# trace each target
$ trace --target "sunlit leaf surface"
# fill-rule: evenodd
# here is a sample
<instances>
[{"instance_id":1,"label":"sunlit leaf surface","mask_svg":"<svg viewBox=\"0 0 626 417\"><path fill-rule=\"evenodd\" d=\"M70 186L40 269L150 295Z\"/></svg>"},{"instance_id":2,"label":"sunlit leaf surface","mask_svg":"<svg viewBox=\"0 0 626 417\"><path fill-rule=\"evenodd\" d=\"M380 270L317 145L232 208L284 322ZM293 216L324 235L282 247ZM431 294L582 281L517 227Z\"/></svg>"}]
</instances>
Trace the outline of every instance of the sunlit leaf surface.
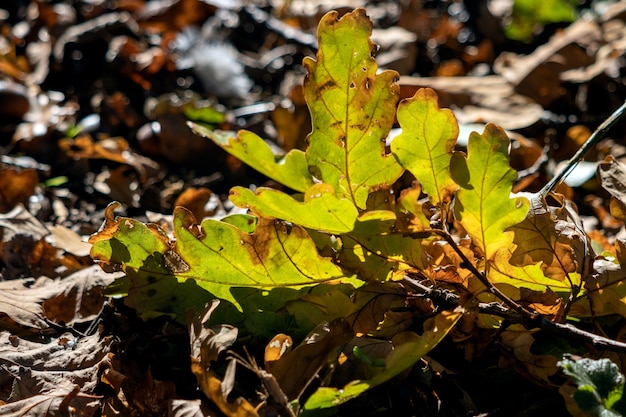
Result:
<instances>
[{"instance_id":1,"label":"sunlit leaf surface","mask_svg":"<svg viewBox=\"0 0 626 417\"><path fill-rule=\"evenodd\" d=\"M306 161L305 155L302 151L295 149L284 155L276 155L264 140L252 132L241 130L236 133L232 132L212 131L196 123L188 122L193 131L200 135L208 138L228 152L256 170L270 178L297 191L305 192L313 183Z\"/></svg>"},{"instance_id":2,"label":"sunlit leaf surface","mask_svg":"<svg viewBox=\"0 0 626 417\"><path fill-rule=\"evenodd\" d=\"M512 186L517 177L515 172L509 165L508 153L509 139L502 129L489 123L482 135L474 132L470 135L467 158L457 157L452 160L451 170L453 179L460 187L454 207L454 215L472 239L473 243L487 260L493 259L498 251L509 247L513 239L513 233L506 229L521 222L526 216L530 204L525 197L510 198Z\"/></svg>"},{"instance_id":3,"label":"sunlit leaf surface","mask_svg":"<svg viewBox=\"0 0 626 417\"><path fill-rule=\"evenodd\" d=\"M303 201L298 201L285 193L269 188L259 188L255 192L243 187L235 187L231 189L230 198L237 206L250 208L253 213L268 217L276 218L300 225L304 227L330 233L346 233L352 230L359 212L350 200L337 198L333 188L327 184L316 184L308 189L303 197Z\"/></svg>"},{"instance_id":4,"label":"sunlit leaf surface","mask_svg":"<svg viewBox=\"0 0 626 417\"><path fill-rule=\"evenodd\" d=\"M309 137L309 145L306 152L307 160L313 175L322 181L333 186L339 196L351 199L357 207L364 209L369 191L378 187L389 186L401 175L403 170L392 155L385 153L385 139L394 121L399 88L395 81L398 75L395 71L387 71L377 74L377 65L373 57L374 46L369 37L373 27L362 8L338 18L338 12L331 12L325 15L319 23L318 34L320 47L316 60L305 58L303 62L308 72L304 82L304 93L311 113L313 130Z\"/></svg>"},{"instance_id":5,"label":"sunlit leaf surface","mask_svg":"<svg viewBox=\"0 0 626 417\"><path fill-rule=\"evenodd\" d=\"M457 122L451 110L439 108L437 94L431 89L419 89L412 98L404 100L400 103L397 115L399 124L402 128L402 133L393 139L391 146L392 151L402 166L412 173L419 181L423 190L429 197L431 202L436 205L443 202L449 202L451 197L457 186L450 175L450 163L454 146L459 132Z\"/></svg>"},{"instance_id":6,"label":"sunlit leaf surface","mask_svg":"<svg viewBox=\"0 0 626 417\"><path fill-rule=\"evenodd\" d=\"M304 229L299 226L285 224L279 221L261 219L253 234L246 233L232 225L207 218L200 227L188 210L177 208L174 214L174 231L176 238L176 246L170 245L167 236L157 228L128 218L114 218L111 208L108 213L107 223L102 231L92 237L92 257L105 265L122 268L129 274L146 276L148 280L158 281L174 275L179 281L193 280L201 287L219 298L236 303L231 291L231 287L267 288L304 286L343 278L345 273L329 259L319 256L316 247Z\"/></svg>"}]
</instances>

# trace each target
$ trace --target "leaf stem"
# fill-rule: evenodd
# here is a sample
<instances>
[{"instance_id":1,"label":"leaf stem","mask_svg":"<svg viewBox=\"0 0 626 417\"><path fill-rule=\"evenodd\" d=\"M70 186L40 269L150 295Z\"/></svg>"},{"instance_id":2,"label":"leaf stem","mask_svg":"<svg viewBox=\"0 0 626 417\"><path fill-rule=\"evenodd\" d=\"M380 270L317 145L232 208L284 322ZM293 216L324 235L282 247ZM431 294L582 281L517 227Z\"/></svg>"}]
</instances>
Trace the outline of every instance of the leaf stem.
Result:
<instances>
[{"instance_id":1,"label":"leaf stem","mask_svg":"<svg viewBox=\"0 0 626 417\"><path fill-rule=\"evenodd\" d=\"M611 116L602 123L579 149L572 158L568 161L566 166L556 175L539 191L539 195L544 198L562 181L571 173L578 163L585 155L607 132L626 112L626 100L620 107L611 114Z\"/></svg>"}]
</instances>

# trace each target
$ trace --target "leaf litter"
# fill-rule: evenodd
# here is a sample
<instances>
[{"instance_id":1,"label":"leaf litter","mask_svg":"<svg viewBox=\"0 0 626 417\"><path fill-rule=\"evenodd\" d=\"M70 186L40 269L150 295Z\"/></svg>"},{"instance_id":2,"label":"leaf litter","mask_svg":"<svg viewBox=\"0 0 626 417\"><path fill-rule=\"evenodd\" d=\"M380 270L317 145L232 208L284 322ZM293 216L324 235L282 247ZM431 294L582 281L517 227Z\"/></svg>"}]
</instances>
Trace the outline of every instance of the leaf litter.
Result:
<instances>
[{"instance_id":1,"label":"leaf litter","mask_svg":"<svg viewBox=\"0 0 626 417\"><path fill-rule=\"evenodd\" d=\"M566 128L586 125L593 130L623 99L625 89L617 74L623 71L623 8L592 6L596 18L535 23L543 35L519 44L478 23L479 12L468 2L426 2L401 9L373 3L341 19L320 5L313 10L297 1L265 10L256 6L183 0L83 6L39 3L6 6L0 104L14 99L20 106L0 106L5 128L0 188L3 295L0 301L3 379L0 410L6 415L188 415L313 415L321 409L344 415L422 410L429 415L530 412L541 404L560 416L578 412L557 363L565 352L620 362L624 310L622 214L619 190L619 147L601 144L587 157L600 165L598 181L587 176L583 188L562 185L545 201L535 194L568 156ZM442 159L416 159L411 141L417 136ZM407 36L401 49L386 44L383 39L400 26ZM398 122L405 133L393 140L387 138L399 99ZM339 63L327 57L347 52L339 45L348 38L355 54ZM104 274L87 254L86 237L93 234L91 256L113 274ZM497 376L478 390L469 376ZM382 49L375 55L369 35L373 25ZM418 105L433 110L423 122L408 118L423 115ZM449 131L420 133L420 123ZM494 122L516 133L472 124ZM606 141L624 138L620 124ZM599 333L575 332L576 322ZM319 43L314 41L315 23L321 19ZM505 391L503 380L525 388ZM217 50L225 59L205 59ZM593 348L582 352L576 340ZM511 190L531 193L511 197Z\"/></svg>"}]
</instances>

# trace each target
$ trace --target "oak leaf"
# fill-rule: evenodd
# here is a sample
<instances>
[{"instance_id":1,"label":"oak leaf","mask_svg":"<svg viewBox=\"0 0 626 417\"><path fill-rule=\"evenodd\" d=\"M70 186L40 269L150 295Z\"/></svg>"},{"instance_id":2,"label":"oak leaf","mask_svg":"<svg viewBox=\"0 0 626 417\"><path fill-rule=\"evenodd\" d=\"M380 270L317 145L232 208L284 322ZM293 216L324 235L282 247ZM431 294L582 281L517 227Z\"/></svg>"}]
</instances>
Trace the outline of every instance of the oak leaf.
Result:
<instances>
[{"instance_id":1,"label":"oak leaf","mask_svg":"<svg viewBox=\"0 0 626 417\"><path fill-rule=\"evenodd\" d=\"M383 71L377 74L377 65L373 56L375 48L370 38L372 26L363 9L357 9L338 20L338 12L329 12L321 20L318 27L319 48L316 60L306 57L302 63L308 71L304 84L304 92L312 117L312 131L308 138L309 142L306 155L310 170L314 177L334 187L338 196L351 199L356 207L364 210L368 194L374 189L390 186L404 171L392 155L386 153L385 140L394 121L396 104L399 96L398 75L395 71Z\"/></svg>"}]
</instances>

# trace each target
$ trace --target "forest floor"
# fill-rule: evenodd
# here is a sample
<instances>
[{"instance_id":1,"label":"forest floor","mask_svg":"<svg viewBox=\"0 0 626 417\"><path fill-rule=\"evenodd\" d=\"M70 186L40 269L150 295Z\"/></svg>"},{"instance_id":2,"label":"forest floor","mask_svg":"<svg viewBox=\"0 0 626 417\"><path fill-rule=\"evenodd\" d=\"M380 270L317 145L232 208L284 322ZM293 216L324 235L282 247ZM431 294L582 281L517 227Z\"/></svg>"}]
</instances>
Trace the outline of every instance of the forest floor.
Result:
<instances>
[{"instance_id":1,"label":"forest floor","mask_svg":"<svg viewBox=\"0 0 626 417\"><path fill-rule=\"evenodd\" d=\"M623 2L587 1L573 7L569 1L474 1L452 0L397 1L217 0L9 0L0 4L0 382L0 415L151 416L253 415L206 399L191 368L189 328L168 316L143 318L121 298L109 297L104 291L121 273L106 273L91 259L89 239L104 223L106 206L117 200L124 216L169 227L174 206L185 206L198 218L220 218L234 210L227 196L232 186L273 186L277 185L188 128L190 119L224 130L249 129L284 151L304 147L312 125L301 88L305 73L301 59L317 54L316 23L338 3L340 14L363 6L374 25L373 41L381 46L375 58L381 68L398 70L401 98L411 97L421 86L435 89L441 106L451 108L460 124L459 150L470 131L482 131L487 121L503 127L513 139L511 166L519 173L515 191L538 191L626 98L626 6ZM566 378L561 374L543 381L494 338L477 337L472 349L445 339L420 366L329 412L342 416L510 416L570 415L558 388ZM620 121L608 132L557 190L574 202L598 253L624 234L624 223L610 214L610 196L596 177L596 165L610 155L619 162L626 158L626 122ZM257 374L241 369L231 398L242 396L259 405ZM275 409L259 408L260 415L278 415ZM622 329L624 317L617 317L611 326ZM250 340L249 350L256 355L260 348ZM545 349L538 337L532 349ZM214 371L223 377L226 365ZM623 364L622 354L612 359Z\"/></svg>"}]
</instances>

